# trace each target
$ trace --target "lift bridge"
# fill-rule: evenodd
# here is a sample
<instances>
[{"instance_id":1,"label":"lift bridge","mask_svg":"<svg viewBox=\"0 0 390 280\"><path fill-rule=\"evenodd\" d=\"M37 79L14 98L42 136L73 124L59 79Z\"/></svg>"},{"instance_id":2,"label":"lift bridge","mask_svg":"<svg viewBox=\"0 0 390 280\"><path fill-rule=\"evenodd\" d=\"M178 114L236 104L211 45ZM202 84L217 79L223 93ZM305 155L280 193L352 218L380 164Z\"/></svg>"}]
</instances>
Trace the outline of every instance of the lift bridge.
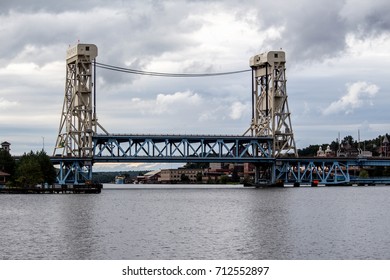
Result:
<instances>
[{"instance_id":1,"label":"lift bridge","mask_svg":"<svg viewBox=\"0 0 390 280\"><path fill-rule=\"evenodd\" d=\"M351 165L364 166L369 162L357 159L298 159L287 99L286 82L285 53L281 51L272 51L254 56L250 60L252 76L252 119L249 128L241 135L160 135L110 134L99 124L96 113L96 70L98 50L94 44L77 44L66 51L66 73L65 94L58 134L52 160L59 170L57 180L60 185L81 185L92 180L92 167L94 163L133 162L168 162L172 163L203 162L252 163L255 167L255 183L271 185L281 181L297 184L318 180L322 183L331 184L347 183L352 181L349 174L349 169ZM382 161L368 163L382 165Z\"/></svg>"}]
</instances>

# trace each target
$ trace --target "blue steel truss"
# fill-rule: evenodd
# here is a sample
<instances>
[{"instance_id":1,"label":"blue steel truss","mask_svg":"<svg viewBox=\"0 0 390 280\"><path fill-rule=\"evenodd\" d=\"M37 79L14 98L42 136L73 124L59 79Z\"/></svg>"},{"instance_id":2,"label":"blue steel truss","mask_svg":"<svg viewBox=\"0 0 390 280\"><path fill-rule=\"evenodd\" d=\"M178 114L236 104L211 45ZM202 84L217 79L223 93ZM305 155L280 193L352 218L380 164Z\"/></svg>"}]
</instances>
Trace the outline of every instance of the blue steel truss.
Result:
<instances>
[{"instance_id":1,"label":"blue steel truss","mask_svg":"<svg viewBox=\"0 0 390 280\"><path fill-rule=\"evenodd\" d=\"M266 137L232 136L172 135L96 135L93 139L93 158L94 162L229 162L233 163L256 162L262 161L269 162L273 160L271 157L272 137Z\"/></svg>"},{"instance_id":2,"label":"blue steel truss","mask_svg":"<svg viewBox=\"0 0 390 280\"><path fill-rule=\"evenodd\" d=\"M92 179L92 165L96 162L217 162L240 163L252 163L258 166L267 166L273 168L268 182L273 183L280 181L290 183L309 184L316 180L320 184L333 185L355 183L365 183L363 180L350 175L353 168L357 169L362 167L383 166L390 166L390 159L386 158L323 158L319 157L313 158L272 158L272 138L268 137L233 136L170 135L96 135L93 139L93 158L54 157L50 160L58 167L57 183L62 184L83 184L87 181ZM377 182L390 182L388 178ZM371 178L368 182L374 182Z\"/></svg>"},{"instance_id":3,"label":"blue steel truss","mask_svg":"<svg viewBox=\"0 0 390 280\"><path fill-rule=\"evenodd\" d=\"M352 168L356 168L378 166L390 166L390 160L382 158L324 158L319 157L315 158L307 158L279 159L275 161L275 172L274 177L276 181L281 180L285 183L311 183L317 180L319 184L334 185L354 183L362 182L365 180L354 177L351 177L350 173ZM378 180L378 184L383 181L389 182L386 180ZM366 181L372 182L376 180L371 179Z\"/></svg>"},{"instance_id":4,"label":"blue steel truss","mask_svg":"<svg viewBox=\"0 0 390 280\"><path fill-rule=\"evenodd\" d=\"M271 156L272 138L268 137L232 136L222 136L180 135L95 135L92 140L93 144L93 158L87 158L67 157L61 156L51 158L52 162L58 167L57 183L62 184L83 184L87 181L92 180L92 165L96 162L215 162L244 163L248 162L257 163L263 162L271 164L274 160Z\"/></svg>"},{"instance_id":5,"label":"blue steel truss","mask_svg":"<svg viewBox=\"0 0 390 280\"><path fill-rule=\"evenodd\" d=\"M310 159L301 159L277 161L275 167L276 172L275 176L276 180L282 180L286 183L310 183L314 181L317 181L322 184L341 184L350 182L349 167L348 162L342 162L335 160L330 161L314 158Z\"/></svg>"},{"instance_id":6,"label":"blue steel truss","mask_svg":"<svg viewBox=\"0 0 390 280\"><path fill-rule=\"evenodd\" d=\"M58 169L57 178L57 183L62 185L69 184L75 185L82 184L92 180L92 159L88 158L63 157L62 157L54 157L50 159L55 166L56 164Z\"/></svg>"}]
</instances>

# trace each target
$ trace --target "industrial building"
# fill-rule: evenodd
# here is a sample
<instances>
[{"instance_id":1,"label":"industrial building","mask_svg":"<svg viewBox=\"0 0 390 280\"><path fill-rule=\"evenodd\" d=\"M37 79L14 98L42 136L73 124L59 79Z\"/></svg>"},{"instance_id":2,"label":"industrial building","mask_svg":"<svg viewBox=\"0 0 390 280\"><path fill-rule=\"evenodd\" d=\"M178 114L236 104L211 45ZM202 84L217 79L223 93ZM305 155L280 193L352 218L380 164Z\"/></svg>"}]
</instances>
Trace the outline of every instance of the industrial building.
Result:
<instances>
[{"instance_id":1,"label":"industrial building","mask_svg":"<svg viewBox=\"0 0 390 280\"><path fill-rule=\"evenodd\" d=\"M193 183L198 181L200 175L197 174L203 174L203 170L201 169L186 169L180 168L178 169L165 169L161 170L160 177L158 178L158 182L163 183L169 183L180 182L184 181L181 179L185 178L188 178L188 181Z\"/></svg>"}]
</instances>

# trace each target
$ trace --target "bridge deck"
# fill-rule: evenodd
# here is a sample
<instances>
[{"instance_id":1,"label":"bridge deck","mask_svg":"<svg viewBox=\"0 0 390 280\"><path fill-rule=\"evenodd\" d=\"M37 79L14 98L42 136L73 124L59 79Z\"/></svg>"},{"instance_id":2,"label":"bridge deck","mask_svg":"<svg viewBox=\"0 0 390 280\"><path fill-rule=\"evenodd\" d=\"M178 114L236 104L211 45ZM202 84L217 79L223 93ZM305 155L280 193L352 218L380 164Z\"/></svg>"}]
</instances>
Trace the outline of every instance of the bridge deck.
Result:
<instances>
[{"instance_id":1,"label":"bridge deck","mask_svg":"<svg viewBox=\"0 0 390 280\"><path fill-rule=\"evenodd\" d=\"M89 158L59 157L52 157L53 163L60 165L59 182L80 182L92 179L92 164L98 162L216 162L239 163L254 163L260 165L273 166L273 180L281 180L285 182L295 182L299 183L317 181L324 184L336 184L349 183L356 180L350 177L351 167L385 166L390 166L390 158L329 158L325 157L295 158L272 158L272 137L255 137L231 135L117 135L94 135L93 140L93 157Z\"/></svg>"}]
</instances>

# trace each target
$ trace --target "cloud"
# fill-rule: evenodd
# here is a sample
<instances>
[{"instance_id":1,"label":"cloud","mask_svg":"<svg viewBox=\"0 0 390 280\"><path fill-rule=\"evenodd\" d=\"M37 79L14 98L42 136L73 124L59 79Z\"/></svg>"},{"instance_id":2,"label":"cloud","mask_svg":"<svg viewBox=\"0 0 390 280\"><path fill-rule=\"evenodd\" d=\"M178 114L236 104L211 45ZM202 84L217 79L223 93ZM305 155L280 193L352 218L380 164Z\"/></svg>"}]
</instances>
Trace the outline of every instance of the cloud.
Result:
<instances>
[{"instance_id":1,"label":"cloud","mask_svg":"<svg viewBox=\"0 0 390 280\"><path fill-rule=\"evenodd\" d=\"M289 101L289 107L293 120L293 127L308 127L312 124L320 129L323 123L335 122L338 113L355 110L371 104L376 96L369 88L376 85L384 92L390 91L390 83L385 69L389 69L390 23L390 2L386 0L371 1L355 0L316 1L298 0L287 6L285 0L212 1L196 0L172 1L149 0L145 1L101 0L69 1L29 0L1 0L0 5L0 85L0 138L15 143L12 151L30 146L29 139L45 137L46 145L54 145L64 94L66 48L78 42L95 44L99 47L98 62L124 67L148 71L180 73L202 73L249 69L248 58L258 53L281 48L286 51ZM132 133L216 133L239 134L247 129L250 123L251 83L250 73L197 79L181 79L139 76L113 72L99 68L97 72L97 110L100 123L111 132ZM375 103L375 109L343 119L341 125L356 125L366 120L370 123L384 124L388 122L384 113L390 105L390 98ZM371 81L366 86L348 85L343 97L337 96L337 89L348 81ZM303 128L301 137L308 141L315 136ZM15 137L20 130L25 133L24 139Z\"/></svg>"},{"instance_id":2,"label":"cloud","mask_svg":"<svg viewBox=\"0 0 390 280\"><path fill-rule=\"evenodd\" d=\"M244 104L238 101L237 101L233 103L230 108L230 118L234 120L240 119L245 113L251 110L250 106L248 104Z\"/></svg>"},{"instance_id":3,"label":"cloud","mask_svg":"<svg viewBox=\"0 0 390 280\"><path fill-rule=\"evenodd\" d=\"M345 39L348 34L357 32L366 36L375 35L382 31L389 32L390 21L387 16L390 11L390 3L385 0L372 1L352 0L343 0L333 1L330 5L328 0L318 0L314 6L310 0L296 0L293 5L286 5L284 0L266 1L182 1L178 2L168 1L127 1L115 0L109 1L95 0L79 1L71 0L64 2L42 0L32 1L25 0L17 1L2 0L0 6L0 19L2 26L0 38L2 42L1 51L16 55L28 44L35 46L56 46L56 51L62 51L58 46L77 42L77 38L84 41L93 39L104 51L109 59L103 62L117 63L133 59L132 55L142 60L142 64L167 53L198 50L206 54L220 55L224 50L228 52L232 46L241 47L243 51L282 47L290 52L290 59L318 60L339 54L345 50ZM84 22L77 27L68 28L70 22ZM131 54L124 52L124 48L131 50Z\"/></svg>"},{"instance_id":4,"label":"cloud","mask_svg":"<svg viewBox=\"0 0 390 280\"><path fill-rule=\"evenodd\" d=\"M372 100L375 96L379 90L378 86L374 84L370 84L366 82L360 82L356 82L352 84L347 84L347 93L338 100L332 103L321 112L326 115L341 113L349 114L353 112L353 110L361 107L365 105L372 105Z\"/></svg>"},{"instance_id":5,"label":"cloud","mask_svg":"<svg viewBox=\"0 0 390 280\"><path fill-rule=\"evenodd\" d=\"M5 109L9 109L15 107L19 105L19 103L15 101L11 101L4 99L6 98L0 97L0 109L5 110Z\"/></svg>"},{"instance_id":6,"label":"cloud","mask_svg":"<svg viewBox=\"0 0 390 280\"><path fill-rule=\"evenodd\" d=\"M337 0L330 3L326 0L317 0L313 6L313 1L307 0L295 0L293 5L286 5L285 0L276 0L274 1L259 1L255 5L252 1L242 5L242 9L247 9L252 10L250 6L257 7L256 23L258 27L260 38L264 36L264 30L274 27L282 31L279 37L273 38L269 38L260 45L276 49L282 48L288 51L289 64L292 62L297 63L319 61L332 57L340 57L346 50L347 46L345 40L348 35L353 34L358 34L364 38L380 36L383 32L390 33L390 18L387 16L390 12L390 2L386 0L371 1L357 0Z\"/></svg>"},{"instance_id":7,"label":"cloud","mask_svg":"<svg viewBox=\"0 0 390 280\"><path fill-rule=\"evenodd\" d=\"M374 34L378 34L382 31L389 32L390 30L390 20L388 16L386 16L390 11L390 2L386 0L368 1L350 0L346 0L344 5L340 12L341 16L350 27L350 28L360 32L358 33L364 37L373 35Z\"/></svg>"},{"instance_id":8,"label":"cloud","mask_svg":"<svg viewBox=\"0 0 390 280\"><path fill-rule=\"evenodd\" d=\"M171 94L158 94L155 99L148 99L132 98L131 103L132 110L137 113L144 114L158 115L167 114L174 114L180 111L184 111L188 108L193 106L197 106L202 103L202 98L196 93L189 91L183 92L178 92Z\"/></svg>"}]
</instances>

